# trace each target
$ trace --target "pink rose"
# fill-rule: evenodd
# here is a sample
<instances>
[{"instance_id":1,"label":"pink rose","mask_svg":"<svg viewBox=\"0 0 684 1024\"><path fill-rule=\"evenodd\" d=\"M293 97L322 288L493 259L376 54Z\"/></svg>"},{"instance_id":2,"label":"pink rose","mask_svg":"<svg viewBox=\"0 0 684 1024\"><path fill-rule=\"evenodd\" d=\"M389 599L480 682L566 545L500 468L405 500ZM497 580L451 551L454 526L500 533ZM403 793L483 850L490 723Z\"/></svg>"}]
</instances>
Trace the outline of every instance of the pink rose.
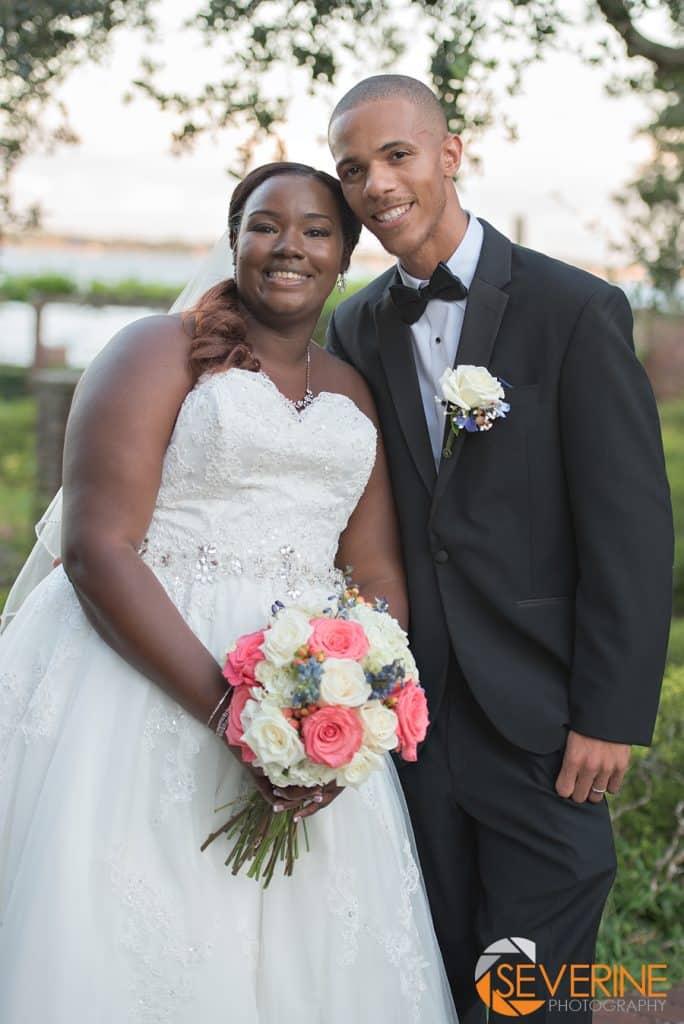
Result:
<instances>
[{"instance_id":1,"label":"pink rose","mask_svg":"<svg viewBox=\"0 0 684 1024\"><path fill-rule=\"evenodd\" d=\"M249 685L239 685L234 689L229 708L230 715L225 734L228 744L241 747L243 763L252 763L255 759L255 754L247 744L242 741L244 729L240 720L247 701L251 699L250 689Z\"/></svg>"},{"instance_id":2,"label":"pink rose","mask_svg":"<svg viewBox=\"0 0 684 1024\"><path fill-rule=\"evenodd\" d=\"M325 618L311 619L313 630L308 642L309 649L314 654L322 653L326 657L341 659L361 660L367 653L369 649L369 643L362 626L357 622L343 619Z\"/></svg>"},{"instance_id":3,"label":"pink rose","mask_svg":"<svg viewBox=\"0 0 684 1024\"><path fill-rule=\"evenodd\" d=\"M396 693L397 702L394 708L397 716L397 734L402 758L407 761L417 761L417 744L424 740L429 722L428 708L424 690L411 680Z\"/></svg>"},{"instance_id":4,"label":"pink rose","mask_svg":"<svg viewBox=\"0 0 684 1024\"><path fill-rule=\"evenodd\" d=\"M264 640L264 631L260 630L240 637L237 642L234 649L228 653L223 671L224 676L232 686L246 685L250 686L259 685L254 676L254 670L257 664L264 660L264 655L261 646Z\"/></svg>"},{"instance_id":5,"label":"pink rose","mask_svg":"<svg viewBox=\"0 0 684 1024\"><path fill-rule=\"evenodd\" d=\"M325 706L304 719L302 725L302 737L307 756L314 762L336 768L348 763L362 745L363 729L360 719L354 709L337 706Z\"/></svg>"}]
</instances>

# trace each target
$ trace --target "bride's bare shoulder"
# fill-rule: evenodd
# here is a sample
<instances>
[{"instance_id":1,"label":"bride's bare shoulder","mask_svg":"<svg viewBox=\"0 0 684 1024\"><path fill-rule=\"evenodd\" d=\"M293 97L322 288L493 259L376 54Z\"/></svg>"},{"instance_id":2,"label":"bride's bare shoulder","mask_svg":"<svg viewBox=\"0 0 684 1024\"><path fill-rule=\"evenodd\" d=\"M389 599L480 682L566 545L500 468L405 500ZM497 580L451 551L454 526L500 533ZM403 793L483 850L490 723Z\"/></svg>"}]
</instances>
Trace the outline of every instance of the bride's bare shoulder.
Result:
<instances>
[{"instance_id":1,"label":"bride's bare shoulder","mask_svg":"<svg viewBox=\"0 0 684 1024\"><path fill-rule=\"evenodd\" d=\"M163 314L143 317L125 326L110 339L91 364L91 369L98 369L115 365L122 361L131 366L139 364L142 368L152 363L160 363L165 366L177 363L187 364L189 357L191 337L180 315Z\"/></svg>"},{"instance_id":2,"label":"bride's bare shoulder","mask_svg":"<svg viewBox=\"0 0 684 1024\"><path fill-rule=\"evenodd\" d=\"M156 404L178 406L193 385L193 377L190 365L191 338L179 315L153 315L138 319L115 334L90 364L79 382L75 398L78 406L86 397L97 400L114 399L125 405L130 402L152 402Z\"/></svg>"}]
</instances>

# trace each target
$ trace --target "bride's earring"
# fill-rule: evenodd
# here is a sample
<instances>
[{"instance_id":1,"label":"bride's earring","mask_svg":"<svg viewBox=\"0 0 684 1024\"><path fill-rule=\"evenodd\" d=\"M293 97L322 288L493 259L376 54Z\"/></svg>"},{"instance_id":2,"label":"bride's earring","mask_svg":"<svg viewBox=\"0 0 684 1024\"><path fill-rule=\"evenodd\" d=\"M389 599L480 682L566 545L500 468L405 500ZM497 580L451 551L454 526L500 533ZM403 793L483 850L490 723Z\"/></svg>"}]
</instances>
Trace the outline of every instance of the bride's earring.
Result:
<instances>
[{"instance_id":1,"label":"bride's earring","mask_svg":"<svg viewBox=\"0 0 684 1024\"><path fill-rule=\"evenodd\" d=\"M344 273L339 273L337 280L337 287L340 292L344 291L346 287L346 278Z\"/></svg>"}]
</instances>

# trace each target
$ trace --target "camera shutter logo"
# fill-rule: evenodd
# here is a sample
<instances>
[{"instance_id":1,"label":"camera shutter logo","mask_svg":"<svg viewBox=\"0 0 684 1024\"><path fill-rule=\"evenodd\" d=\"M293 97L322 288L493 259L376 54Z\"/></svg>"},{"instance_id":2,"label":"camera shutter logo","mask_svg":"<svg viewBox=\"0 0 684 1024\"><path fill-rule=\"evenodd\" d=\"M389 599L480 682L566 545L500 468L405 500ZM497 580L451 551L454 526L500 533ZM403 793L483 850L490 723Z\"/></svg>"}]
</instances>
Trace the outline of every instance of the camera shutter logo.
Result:
<instances>
[{"instance_id":1,"label":"camera shutter logo","mask_svg":"<svg viewBox=\"0 0 684 1024\"><path fill-rule=\"evenodd\" d=\"M486 1006L502 1016L518 1017L530 1014L544 1005L546 1001L533 998L522 998L514 991L510 992L514 986L506 979L507 989L504 995L496 985L496 965L503 959L509 963L512 955L517 960L522 957L532 964L536 964L536 945L533 941L519 937L510 937L496 941L486 948L477 961L475 972L476 990Z\"/></svg>"}]
</instances>

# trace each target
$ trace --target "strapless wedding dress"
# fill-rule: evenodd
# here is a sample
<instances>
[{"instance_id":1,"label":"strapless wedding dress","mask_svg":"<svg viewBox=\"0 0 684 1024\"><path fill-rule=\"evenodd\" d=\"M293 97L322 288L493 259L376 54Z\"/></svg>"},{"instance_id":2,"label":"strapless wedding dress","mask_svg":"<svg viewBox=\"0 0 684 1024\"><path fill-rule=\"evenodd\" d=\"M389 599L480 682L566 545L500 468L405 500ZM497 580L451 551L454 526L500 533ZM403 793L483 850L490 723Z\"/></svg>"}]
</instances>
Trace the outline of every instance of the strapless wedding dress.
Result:
<instances>
[{"instance_id":1,"label":"strapless wedding dress","mask_svg":"<svg viewBox=\"0 0 684 1024\"><path fill-rule=\"evenodd\" d=\"M223 864L228 847L221 839L202 853L199 845L222 818L214 809L250 791L249 775L215 736L107 646L88 622L61 566L38 585L0 639L0 1021L4 1024L449 1024L456 1020L427 905L405 808L391 760L358 789L349 788L309 822L310 852L302 851L292 878L276 876L268 890L243 875L234 878ZM186 620L219 662L233 638L263 626L275 599L291 602L304 594L330 595L337 541L367 482L376 455L373 423L345 396L323 392L300 414L262 373L234 370L202 378L183 403L167 450L155 511L140 553Z\"/></svg>"}]
</instances>

